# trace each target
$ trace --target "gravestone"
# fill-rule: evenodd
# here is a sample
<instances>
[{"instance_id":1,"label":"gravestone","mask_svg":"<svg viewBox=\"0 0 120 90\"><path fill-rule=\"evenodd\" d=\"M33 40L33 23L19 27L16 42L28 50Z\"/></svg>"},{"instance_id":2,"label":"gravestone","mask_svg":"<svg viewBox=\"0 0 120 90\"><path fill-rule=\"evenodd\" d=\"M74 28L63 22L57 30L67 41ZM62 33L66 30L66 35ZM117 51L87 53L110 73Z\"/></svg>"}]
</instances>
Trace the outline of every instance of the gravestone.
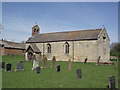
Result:
<instances>
[{"instance_id":1,"label":"gravestone","mask_svg":"<svg viewBox=\"0 0 120 90\"><path fill-rule=\"evenodd\" d=\"M40 67L36 67L36 74L39 74L40 72Z\"/></svg>"},{"instance_id":2,"label":"gravestone","mask_svg":"<svg viewBox=\"0 0 120 90\"><path fill-rule=\"evenodd\" d=\"M86 64L86 63L88 59L89 58L85 58L84 63L82 64Z\"/></svg>"},{"instance_id":3,"label":"gravestone","mask_svg":"<svg viewBox=\"0 0 120 90\"><path fill-rule=\"evenodd\" d=\"M109 88L114 89L115 89L115 76L110 76L109 79Z\"/></svg>"},{"instance_id":4,"label":"gravestone","mask_svg":"<svg viewBox=\"0 0 120 90\"><path fill-rule=\"evenodd\" d=\"M5 68L5 62L0 62L0 67L1 69Z\"/></svg>"},{"instance_id":5,"label":"gravestone","mask_svg":"<svg viewBox=\"0 0 120 90\"><path fill-rule=\"evenodd\" d=\"M77 69L76 72L78 79L82 78L81 71L81 69Z\"/></svg>"},{"instance_id":6,"label":"gravestone","mask_svg":"<svg viewBox=\"0 0 120 90\"><path fill-rule=\"evenodd\" d=\"M58 65L57 68L57 72L60 72L60 65Z\"/></svg>"},{"instance_id":7,"label":"gravestone","mask_svg":"<svg viewBox=\"0 0 120 90\"><path fill-rule=\"evenodd\" d=\"M38 60L34 60L33 62L33 66L32 70L35 70L39 65L39 61Z\"/></svg>"},{"instance_id":8,"label":"gravestone","mask_svg":"<svg viewBox=\"0 0 120 90\"><path fill-rule=\"evenodd\" d=\"M54 55L52 59L52 63L51 67L54 68L56 67L56 59Z\"/></svg>"},{"instance_id":9,"label":"gravestone","mask_svg":"<svg viewBox=\"0 0 120 90\"><path fill-rule=\"evenodd\" d=\"M96 66L97 65L98 65L101 57L99 56L97 60Z\"/></svg>"},{"instance_id":10,"label":"gravestone","mask_svg":"<svg viewBox=\"0 0 120 90\"><path fill-rule=\"evenodd\" d=\"M71 63L72 65L72 63L70 59L68 61L68 71L71 71L72 67Z\"/></svg>"},{"instance_id":11,"label":"gravestone","mask_svg":"<svg viewBox=\"0 0 120 90\"><path fill-rule=\"evenodd\" d=\"M17 64L16 69L15 71L24 70L24 65L23 61L19 61Z\"/></svg>"},{"instance_id":12,"label":"gravestone","mask_svg":"<svg viewBox=\"0 0 120 90\"><path fill-rule=\"evenodd\" d=\"M43 56L43 60L42 58L43 64L43 68L47 68L47 58L44 54Z\"/></svg>"},{"instance_id":13,"label":"gravestone","mask_svg":"<svg viewBox=\"0 0 120 90\"><path fill-rule=\"evenodd\" d=\"M8 63L7 65L6 63L6 67L5 71L11 71L12 64Z\"/></svg>"}]
</instances>

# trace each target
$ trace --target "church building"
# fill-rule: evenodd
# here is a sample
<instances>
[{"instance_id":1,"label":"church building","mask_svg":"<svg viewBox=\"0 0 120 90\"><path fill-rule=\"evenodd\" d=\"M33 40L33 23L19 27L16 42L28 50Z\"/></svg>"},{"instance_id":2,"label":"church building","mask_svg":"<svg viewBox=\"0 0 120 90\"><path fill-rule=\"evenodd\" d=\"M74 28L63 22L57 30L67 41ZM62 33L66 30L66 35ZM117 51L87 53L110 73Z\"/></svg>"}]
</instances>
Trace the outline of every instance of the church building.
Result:
<instances>
[{"instance_id":1,"label":"church building","mask_svg":"<svg viewBox=\"0 0 120 90\"><path fill-rule=\"evenodd\" d=\"M48 60L52 60L53 56L55 56L57 61L68 61L68 59L70 59L74 62L83 62L85 59L86 57L88 60L88 62L96 62L100 56L100 62L109 62L110 58L110 40L105 28L91 29L85 30L69 31L63 32L45 33L40 33L40 29L38 25L34 25L32 28L32 35L26 42L26 51L25 56L27 61L31 60L33 55L33 53L41 54L41 55L45 54Z\"/></svg>"}]
</instances>

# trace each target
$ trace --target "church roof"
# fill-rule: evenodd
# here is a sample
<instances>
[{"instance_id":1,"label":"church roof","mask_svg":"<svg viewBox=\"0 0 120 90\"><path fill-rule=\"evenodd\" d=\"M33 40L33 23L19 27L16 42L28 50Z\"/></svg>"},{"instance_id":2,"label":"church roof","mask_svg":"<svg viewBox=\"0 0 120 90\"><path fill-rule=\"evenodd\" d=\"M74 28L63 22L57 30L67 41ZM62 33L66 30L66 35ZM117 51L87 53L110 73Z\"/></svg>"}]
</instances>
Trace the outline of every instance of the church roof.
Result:
<instances>
[{"instance_id":1,"label":"church roof","mask_svg":"<svg viewBox=\"0 0 120 90\"><path fill-rule=\"evenodd\" d=\"M36 45L34 44L33 44L29 45L30 46L26 49L26 53L28 51L30 47L31 47L34 52L40 52L40 51Z\"/></svg>"},{"instance_id":2,"label":"church roof","mask_svg":"<svg viewBox=\"0 0 120 90\"><path fill-rule=\"evenodd\" d=\"M94 29L82 30L74 31L60 32L48 33L40 34L36 34L36 35L29 38L26 42L27 43L41 43L46 42L61 41L70 41L85 40L97 40L99 34L102 29L103 28L98 28L100 29Z\"/></svg>"}]
</instances>

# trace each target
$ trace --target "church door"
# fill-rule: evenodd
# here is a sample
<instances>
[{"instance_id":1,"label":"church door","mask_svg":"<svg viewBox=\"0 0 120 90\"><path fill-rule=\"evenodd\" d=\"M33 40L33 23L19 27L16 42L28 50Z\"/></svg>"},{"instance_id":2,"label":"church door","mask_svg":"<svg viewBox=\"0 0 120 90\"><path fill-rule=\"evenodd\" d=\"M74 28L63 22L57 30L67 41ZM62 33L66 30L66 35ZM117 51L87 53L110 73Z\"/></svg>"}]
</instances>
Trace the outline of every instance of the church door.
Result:
<instances>
[{"instance_id":1,"label":"church door","mask_svg":"<svg viewBox=\"0 0 120 90\"><path fill-rule=\"evenodd\" d=\"M28 60L32 60L33 56L33 53L32 52L28 52Z\"/></svg>"}]
</instances>

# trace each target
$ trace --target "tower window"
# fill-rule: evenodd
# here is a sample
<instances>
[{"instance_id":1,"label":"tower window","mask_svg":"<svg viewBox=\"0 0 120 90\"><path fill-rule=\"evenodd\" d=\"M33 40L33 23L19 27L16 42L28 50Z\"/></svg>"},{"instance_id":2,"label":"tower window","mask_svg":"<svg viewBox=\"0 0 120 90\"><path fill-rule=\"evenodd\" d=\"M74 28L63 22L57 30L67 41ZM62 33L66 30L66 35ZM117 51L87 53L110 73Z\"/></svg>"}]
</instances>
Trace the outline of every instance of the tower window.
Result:
<instances>
[{"instance_id":1,"label":"tower window","mask_svg":"<svg viewBox=\"0 0 120 90\"><path fill-rule=\"evenodd\" d=\"M39 29L37 29L37 32L39 32Z\"/></svg>"},{"instance_id":2,"label":"tower window","mask_svg":"<svg viewBox=\"0 0 120 90\"><path fill-rule=\"evenodd\" d=\"M51 45L49 44L47 44L47 53L51 53Z\"/></svg>"},{"instance_id":3,"label":"tower window","mask_svg":"<svg viewBox=\"0 0 120 90\"><path fill-rule=\"evenodd\" d=\"M36 29L34 29L34 32L36 32Z\"/></svg>"},{"instance_id":4,"label":"tower window","mask_svg":"<svg viewBox=\"0 0 120 90\"><path fill-rule=\"evenodd\" d=\"M103 35L103 39L106 39L105 35L104 37Z\"/></svg>"},{"instance_id":5,"label":"tower window","mask_svg":"<svg viewBox=\"0 0 120 90\"><path fill-rule=\"evenodd\" d=\"M69 45L66 41L65 46L65 53L69 53Z\"/></svg>"}]
</instances>

